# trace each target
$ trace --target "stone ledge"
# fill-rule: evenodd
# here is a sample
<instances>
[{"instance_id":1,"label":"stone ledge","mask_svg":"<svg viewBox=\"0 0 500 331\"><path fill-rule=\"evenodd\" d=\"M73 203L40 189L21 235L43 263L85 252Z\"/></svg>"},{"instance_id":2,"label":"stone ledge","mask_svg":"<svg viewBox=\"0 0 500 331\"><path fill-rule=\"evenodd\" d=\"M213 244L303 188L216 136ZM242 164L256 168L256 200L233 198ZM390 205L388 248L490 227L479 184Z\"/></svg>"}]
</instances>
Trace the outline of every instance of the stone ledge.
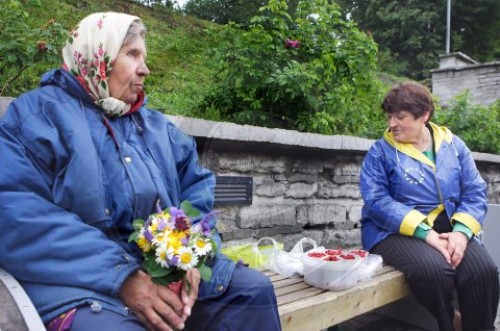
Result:
<instances>
[{"instance_id":1,"label":"stone ledge","mask_svg":"<svg viewBox=\"0 0 500 331\"><path fill-rule=\"evenodd\" d=\"M180 116L165 115L184 132L194 137L224 141L228 141L254 143L260 144L264 143L292 147L296 147L326 150L341 150L361 152L367 152L375 140L370 139L343 135L332 135L332 136L310 133L306 133L290 130L242 125L226 122L218 122ZM472 152L473 157L477 161L500 164L500 155Z\"/></svg>"},{"instance_id":2,"label":"stone ledge","mask_svg":"<svg viewBox=\"0 0 500 331\"><path fill-rule=\"evenodd\" d=\"M340 135L329 136L325 135L310 133L304 133L291 130L266 128L247 125L241 125L225 122L217 122L179 116L175 116L167 115L178 127L186 133L195 137L240 142L263 143L328 150L346 150L367 152L374 140L364 138Z\"/></svg>"}]
</instances>

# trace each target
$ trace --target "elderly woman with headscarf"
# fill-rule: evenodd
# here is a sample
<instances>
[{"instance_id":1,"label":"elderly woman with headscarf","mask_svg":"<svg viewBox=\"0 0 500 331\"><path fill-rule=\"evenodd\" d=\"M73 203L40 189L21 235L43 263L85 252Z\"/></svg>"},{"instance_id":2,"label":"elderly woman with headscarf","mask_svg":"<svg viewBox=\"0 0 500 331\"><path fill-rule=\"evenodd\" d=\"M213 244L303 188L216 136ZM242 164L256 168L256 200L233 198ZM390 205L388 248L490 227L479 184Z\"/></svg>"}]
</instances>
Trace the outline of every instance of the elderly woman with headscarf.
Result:
<instances>
[{"instance_id":1,"label":"elderly woman with headscarf","mask_svg":"<svg viewBox=\"0 0 500 331\"><path fill-rule=\"evenodd\" d=\"M60 69L51 71L43 76L40 87L21 96L13 102L0 122L0 157L2 164L0 175L0 218L3 230L0 234L0 264L21 282L49 330L169 330L185 328L191 330L280 330L280 324L274 291L269 279L258 272L232 262L219 253L212 262L213 276L209 282L200 281L200 273L195 269L188 270L180 297L166 286L157 285L141 268L141 253L126 240L133 231L132 220L139 218L145 219L156 210L157 202L163 209L187 200L203 213L210 213L213 203L214 175L199 165L194 140L180 132L163 114L145 107L144 80L150 73L146 65L145 28L139 17L109 12L92 14L83 19L72 32L63 50L64 66Z\"/></svg>"}]
</instances>

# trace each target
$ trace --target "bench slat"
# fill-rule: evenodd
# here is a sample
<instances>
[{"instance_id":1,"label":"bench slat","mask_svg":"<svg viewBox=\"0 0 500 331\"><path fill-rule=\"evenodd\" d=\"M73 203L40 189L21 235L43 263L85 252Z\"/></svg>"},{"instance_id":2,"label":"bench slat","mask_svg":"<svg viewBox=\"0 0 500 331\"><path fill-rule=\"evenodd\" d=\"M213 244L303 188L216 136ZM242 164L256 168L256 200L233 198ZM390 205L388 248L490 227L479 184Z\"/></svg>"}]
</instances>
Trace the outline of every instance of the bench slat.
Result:
<instances>
[{"instance_id":1,"label":"bench slat","mask_svg":"<svg viewBox=\"0 0 500 331\"><path fill-rule=\"evenodd\" d=\"M390 266L385 266L372 279L358 283L356 286L343 291L328 291L308 285L300 277L288 278L288 282L284 282L287 278L277 277L272 273L266 273L273 281L278 302L278 309L281 320L283 331L321 330L340 323L384 305L405 297L409 294L404 275Z\"/></svg>"}]
</instances>

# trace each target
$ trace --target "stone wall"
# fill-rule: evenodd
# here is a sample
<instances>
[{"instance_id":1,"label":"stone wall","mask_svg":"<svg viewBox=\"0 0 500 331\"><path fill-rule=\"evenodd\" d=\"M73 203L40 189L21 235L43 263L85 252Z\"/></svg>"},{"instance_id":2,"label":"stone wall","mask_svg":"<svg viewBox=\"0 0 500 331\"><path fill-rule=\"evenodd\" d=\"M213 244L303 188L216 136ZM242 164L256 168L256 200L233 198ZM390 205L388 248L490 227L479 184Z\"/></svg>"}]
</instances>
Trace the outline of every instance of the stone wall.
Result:
<instances>
[{"instance_id":1,"label":"stone wall","mask_svg":"<svg viewBox=\"0 0 500 331\"><path fill-rule=\"evenodd\" d=\"M458 52L440 56L440 65L438 69L431 71L432 75L432 90L433 94L440 98L440 102L444 105L455 96L467 90L469 90L475 102L480 104L487 105L491 104L500 99L500 61L479 64L475 61L464 54Z\"/></svg>"},{"instance_id":2,"label":"stone wall","mask_svg":"<svg viewBox=\"0 0 500 331\"><path fill-rule=\"evenodd\" d=\"M290 249L292 244L302 237L307 235L326 247L347 247L360 245L360 220L362 201L358 187L361 163L373 140L344 136L327 136L286 130L262 128L176 117L171 117L182 130L196 138L198 145L202 164L218 174L253 176L253 205L237 207L222 206L219 223L219 230L226 244L234 244L253 240L266 236L271 236L285 243L285 248ZM473 153L482 175L488 182L488 192L490 203L500 203L500 155Z\"/></svg>"}]
</instances>

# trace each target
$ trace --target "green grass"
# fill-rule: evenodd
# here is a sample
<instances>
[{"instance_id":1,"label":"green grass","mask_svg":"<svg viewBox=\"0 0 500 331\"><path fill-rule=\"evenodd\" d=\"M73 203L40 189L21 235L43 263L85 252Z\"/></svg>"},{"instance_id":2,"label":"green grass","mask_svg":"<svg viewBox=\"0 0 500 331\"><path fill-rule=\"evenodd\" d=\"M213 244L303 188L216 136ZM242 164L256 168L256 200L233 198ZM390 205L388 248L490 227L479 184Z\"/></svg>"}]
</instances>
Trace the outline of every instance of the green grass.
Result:
<instances>
[{"instance_id":1,"label":"green grass","mask_svg":"<svg viewBox=\"0 0 500 331\"><path fill-rule=\"evenodd\" d=\"M214 72L213 66L208 52L214 45L216 41L209 36L208 29L216 26L208 22L162 7L151 8L132 1L118 0L107 1L91 0L42 0L39 5L29 8L24 8L29 14L26 19L29 26L34 27L41 26L53 18L69 30L81 19L91 13L101 11L112 11L123 12L138 16L144 21L149 31L146 41L148 49L148 58L147 63L151 71L151 75L146 81L145 89L149 99L149 106L171 114L188 115L193 115L196 106L205 92L210 86ZM59 66L63 62L61 57L61 63L41 63L26 70L15 83L15 96L25 91L35 88L38 84L40 75L51 69Z\"/></svg>"}]
</instances>

